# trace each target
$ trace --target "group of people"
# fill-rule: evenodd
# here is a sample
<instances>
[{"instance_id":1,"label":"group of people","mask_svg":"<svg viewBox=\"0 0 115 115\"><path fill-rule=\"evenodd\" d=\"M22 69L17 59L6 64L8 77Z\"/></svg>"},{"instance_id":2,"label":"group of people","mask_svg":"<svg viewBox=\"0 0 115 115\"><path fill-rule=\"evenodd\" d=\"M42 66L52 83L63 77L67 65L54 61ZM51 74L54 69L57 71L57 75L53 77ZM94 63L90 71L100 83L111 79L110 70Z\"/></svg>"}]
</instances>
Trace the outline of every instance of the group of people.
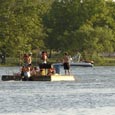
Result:
<instances>
[{"instance_id":1,"label":"group of people","mask_svg":"<svg viewBox=\"0 0 115 115\"><path fill-rule=\"evenodd\" d=\"M25 78L24 79L28 80L28 78L32 76L45 75L51 75L56 73L55 69L52 65L51 68L47 69L47 74L42 73L44 72L44 69L36 68L38 67L33 67L32 62L32 53L28 53L30 54L24 54L23 59L23 65L21 69L21 76ZM70 60L71 60L68 54L69 53L65 53L63 59L63 63L62 61L65 72L65 75L68 75L66 74L70 75ZM41 59L43 64L47 64L47 60L48 58L47 52L43 51L41 54Z\"/></svg>"},{"instance_id":2,"label":"group of people","mask_svg":"<svg viewBox=\"0 0 115 115\"><path fill-rule=\"evenodd\" d=\"M24 54L23 59L23 65L21 69L21 75L24 80L27 80L32 76L47 75L51 75L55 73L55 70L52 65L51 68L47 69L47 74L43 72L45 72L43 68L37 68L35 65L35 68L32 64L32 53L28 53L30 54ZM46 64L47 62L47 58L48 58L47 54L48 53L43 51L41 55L41 59L43 64Z\"/></svg>"}]
</instances>

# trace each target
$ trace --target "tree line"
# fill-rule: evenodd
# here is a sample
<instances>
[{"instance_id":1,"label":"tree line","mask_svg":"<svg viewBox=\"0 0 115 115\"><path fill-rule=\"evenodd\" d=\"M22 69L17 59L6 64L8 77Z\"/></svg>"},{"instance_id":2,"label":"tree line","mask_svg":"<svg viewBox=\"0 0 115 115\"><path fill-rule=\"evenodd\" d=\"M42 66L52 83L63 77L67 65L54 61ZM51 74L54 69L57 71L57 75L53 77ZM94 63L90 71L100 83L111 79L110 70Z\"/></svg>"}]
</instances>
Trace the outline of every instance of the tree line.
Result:
<instances>
[{"instance_id":1,"label":"tree line","mask_svg":"<svg viewBox=\"0 0 115 115\"><path fill-rule=\"evenodd\" d=\"M16 56L20 53L23 53L31 51L36 51L45 49L50 51L54 50L58 51L58 50L71 52L75 53L76 50L79 50L85 58L89 58L94 59L98 56L99 53L106 52L115 52L115 13L115 3L111 0L0 0L0 53L4 53L8 56Z\"/></svg>"}]
</instances>

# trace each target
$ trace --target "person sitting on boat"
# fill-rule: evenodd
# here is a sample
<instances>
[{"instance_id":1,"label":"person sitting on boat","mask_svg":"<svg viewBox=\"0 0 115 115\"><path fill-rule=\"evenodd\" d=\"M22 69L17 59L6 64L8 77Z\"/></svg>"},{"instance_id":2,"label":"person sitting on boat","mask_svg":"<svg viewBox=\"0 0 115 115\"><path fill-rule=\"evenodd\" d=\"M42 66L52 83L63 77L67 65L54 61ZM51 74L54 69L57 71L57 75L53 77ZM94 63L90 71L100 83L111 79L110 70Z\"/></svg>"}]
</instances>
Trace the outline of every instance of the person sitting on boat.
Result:
<instances>
[{"instance_id":1,"label":"person sitting on boat","mask_svg":"<svg viewBox=\"0 0 115 115\"><path fill-rule=\"evenodd\" d=\"M94 64L94 61L93 60L89 61L91 60L86 60L83 62L88 63Z\"/></svg>"},{"instance_id":2,"label":"person sitting on boat","mask_svg":"<svg viewBox=\"0 0 115 115\"><path fill-rule=\"evenodd\" d=\"M35 76L39 75L39 71L37 67L36 66L32 68L31 72L31 76Z\"/></svg>"},{"instance_id":3,"label":"person sitting on boat","mask_svg":"<svg viewBox=\"0 0 115 115\"><path fill-rule=\"evenodd\" d=\"M21 77L23 78L24 77L25 67L26 66L22 66L21 71Z\"/></svg>"},{"instance_id":4,"label":"person sitting on boat","mask_svg":"<svg viewBox=\"0 0 115 115\"><path fill-rule=\"evenodd\" d=\"M68 53L64 53L63 62L64 69L65 71L65 76L68 72L68 75L70 75L70 59Z\"/></svg>"},{"instance_id":5,"label":"person sitting on boat","mask_svg":"<svg viewBox=\"0 0 115 115\"><path fill-rule=\"evenodd\" d=\"M47 74L47 70L43 68L41 68L39 74L42 76L46 76Z\"/></svg>"},{"instance_id":6,"label":"person sitting on boat","mask_svg":"<svg viewBox=\"0 0 115 115\"><path fill-rule=\"evenodd\" d=\"M30 73L30 66L23 66L21 72L22 79L25 81L28 81L30 76L31 76Z\"/></svg>"},{"instance_id":7,"label":"person sitting on boat","mask_svg":"<svg viewBox=\"0 0 115 115\"><path fill-rule=\"evenodd\" d=\"M43 61L43 63L47 63L47 57L48 59L47 54L47 52L43 51L41 57L41 58Z\"/></svg>"},{"instance_id":8,"label":"person sitting on boat","mask_svg":"<svg viewBox=\"0 0 115 115\"><path fill-rule=\"evenodd\" d=\"M54 74L55 74L55 69L51 64L51 68L48 69L48 71L47 75L50 76Z\"/></svg>"}]
</instances>

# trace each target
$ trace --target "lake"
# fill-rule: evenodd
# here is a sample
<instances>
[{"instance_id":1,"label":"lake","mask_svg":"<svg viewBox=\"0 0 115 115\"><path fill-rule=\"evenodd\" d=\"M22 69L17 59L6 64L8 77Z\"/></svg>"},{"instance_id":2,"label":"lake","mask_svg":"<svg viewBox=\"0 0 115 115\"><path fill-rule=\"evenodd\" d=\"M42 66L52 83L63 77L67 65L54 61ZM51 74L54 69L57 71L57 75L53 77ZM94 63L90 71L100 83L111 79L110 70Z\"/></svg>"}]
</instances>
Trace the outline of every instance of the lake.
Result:
<instances>
[{"instance_id":1,"label":"lake","mask_svg":"<svg viewBox=\"0 0 115 115\"><path fill-rule=\"evenodd\" d=\"M76 81L60 81L56 82L46 81L0 81L0 115L115 115L115 66L98 66L96 67L73 67L71 68L71 72L75 77ZM0 76L4 75L5 74L11 74L19 71L21 67L0 67ZM64 74L63 68L61 68L61 74Z\"/></svg>"}]
</instances>

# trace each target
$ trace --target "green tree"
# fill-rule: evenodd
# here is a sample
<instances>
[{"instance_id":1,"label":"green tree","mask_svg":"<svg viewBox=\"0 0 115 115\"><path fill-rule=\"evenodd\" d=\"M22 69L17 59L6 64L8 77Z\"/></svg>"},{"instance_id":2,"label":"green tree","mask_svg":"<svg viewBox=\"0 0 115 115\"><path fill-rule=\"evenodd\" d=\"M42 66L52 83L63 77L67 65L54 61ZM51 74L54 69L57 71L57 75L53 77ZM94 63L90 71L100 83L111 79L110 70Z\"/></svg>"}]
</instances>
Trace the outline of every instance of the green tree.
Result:
<instances>
[{"instance_id":1,"label":"green tree","mask_svg":"<svg viewBox=\"0 0 115 115\"><path fill-rule=\"evenodd\" d=\"M1 11L0 18L1 24L0 31L1 39L0 37L1 47L0 45L1 49L4 45L6 48L6 52L10 55L15 55L20 51L26 52L40 47L44 47L44 43L43 39L44 39L46 35L44 31L44 27L43 27L41 15L42 7L38 7L42 5L36 0L34 0L34 2L26 0L13 0L11 1L3 1L1 4L0 13Z\"/></svg>"}]
</instances>

